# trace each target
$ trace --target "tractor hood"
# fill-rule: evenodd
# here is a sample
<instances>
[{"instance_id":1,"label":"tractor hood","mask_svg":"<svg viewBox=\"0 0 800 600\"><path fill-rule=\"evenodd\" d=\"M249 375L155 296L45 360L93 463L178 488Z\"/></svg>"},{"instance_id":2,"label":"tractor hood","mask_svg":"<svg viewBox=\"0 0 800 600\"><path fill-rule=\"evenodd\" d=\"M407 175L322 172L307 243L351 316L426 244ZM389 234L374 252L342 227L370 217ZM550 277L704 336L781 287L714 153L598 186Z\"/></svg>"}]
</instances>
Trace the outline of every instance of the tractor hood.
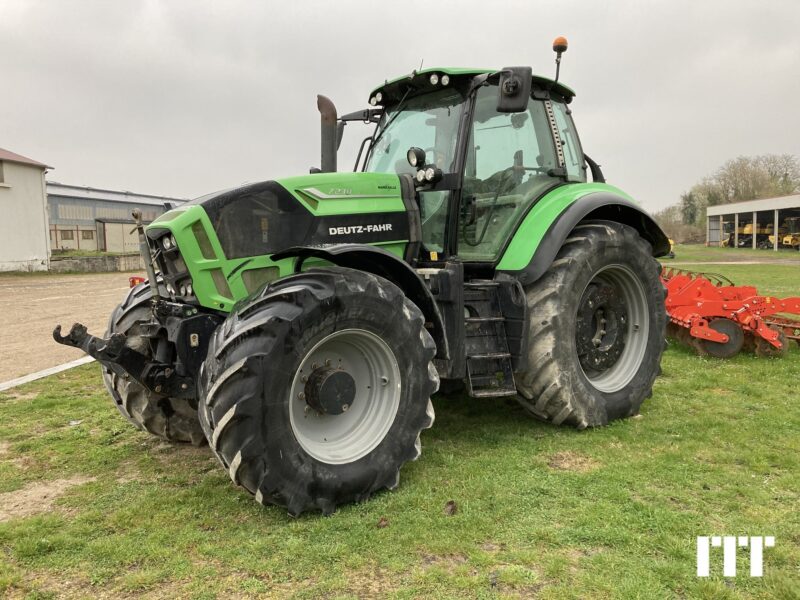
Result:
<instances>
[{"instance_id":1,"label":"tractor hood","mask_svg":"<svg viewBox=\"0 0 800 600\"><path fill-rule=\"evenodd\" d=\"M321 173L303 176L259 182L201 197L161 216L149 226L148 230L161 229L178 215L201 208L208 218L225 257L231 259L267 255L298 245L325 245L343 243L375 243L406 240L408 236L408 222L402 197L400 180L397 175L377 173Z\"/></svg>"},{"instance_id":2,"label":"tractor hood","mask_svg":"<svg viewBox=\"0 0 800 600\"><path fill-rule=\"evenodd\" d=\"M297 245L323 245L339 243L372 243L407 239L408 225L401 194L400 181L396 175L365 173L321 173L313 175L262 182L245 186L206 198L199 203L208 215L225 255L228 259L271 254Z\"/></svg>"},{"instance_id":3,"label":"tractor hood","mask_svg":"<svg viewBox=\"0 0 800 600\"><path fill-rule=\"evenodd\" d=\"M297 246L326 246L340 244L374 244L400 257L404 254L410 235L409 213L406 211L400 178L394 174L370 173L321 173L250 184L203 196L161 215L146 228L152 254L172 298L228 312L234 300L254 292L261 284L294 272L294 259L272 260L271 255Z\"/></svg>"}]
</instances>

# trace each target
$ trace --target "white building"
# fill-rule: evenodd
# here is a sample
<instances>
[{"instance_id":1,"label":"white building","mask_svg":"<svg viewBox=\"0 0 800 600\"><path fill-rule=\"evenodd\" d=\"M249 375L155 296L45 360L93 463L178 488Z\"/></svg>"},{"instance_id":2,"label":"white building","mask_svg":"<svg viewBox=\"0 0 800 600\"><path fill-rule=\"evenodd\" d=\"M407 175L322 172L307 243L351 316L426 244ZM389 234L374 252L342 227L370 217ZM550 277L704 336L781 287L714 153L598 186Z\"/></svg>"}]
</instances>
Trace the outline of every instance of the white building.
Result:
<instances>
[{"instance_id":1,"label":"white building","mask_svg":"<svg viewBox=\"0 0 800 600\"><path fill-rule=\"evenodd\" d=\"M4 149L0 148L0 209L2 216L0 220L0 271L43 271L48 269L49 251L45 173L49 167L45 164Z\"/></svg>"}]
</instances>

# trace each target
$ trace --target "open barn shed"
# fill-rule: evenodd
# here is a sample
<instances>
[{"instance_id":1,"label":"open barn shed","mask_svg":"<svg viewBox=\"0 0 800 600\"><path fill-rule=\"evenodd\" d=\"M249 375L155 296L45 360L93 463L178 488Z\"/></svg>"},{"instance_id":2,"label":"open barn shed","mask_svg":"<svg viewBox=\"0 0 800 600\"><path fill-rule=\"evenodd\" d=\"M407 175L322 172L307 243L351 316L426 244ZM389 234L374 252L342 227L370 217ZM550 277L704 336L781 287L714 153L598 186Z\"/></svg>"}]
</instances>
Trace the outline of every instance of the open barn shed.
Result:
<instances>
[{"instance_id":1,"label":"open barn shed","mask_svg":"<svg viewBox=\"0 0 800 600\"><path fill-rule=\"evenodd\" d=\"M707 208L707 246L723 246L735 248L757 248L778 250L783 248L800 249L800 194L712 206Z\"/></svg>"}]
</instances>

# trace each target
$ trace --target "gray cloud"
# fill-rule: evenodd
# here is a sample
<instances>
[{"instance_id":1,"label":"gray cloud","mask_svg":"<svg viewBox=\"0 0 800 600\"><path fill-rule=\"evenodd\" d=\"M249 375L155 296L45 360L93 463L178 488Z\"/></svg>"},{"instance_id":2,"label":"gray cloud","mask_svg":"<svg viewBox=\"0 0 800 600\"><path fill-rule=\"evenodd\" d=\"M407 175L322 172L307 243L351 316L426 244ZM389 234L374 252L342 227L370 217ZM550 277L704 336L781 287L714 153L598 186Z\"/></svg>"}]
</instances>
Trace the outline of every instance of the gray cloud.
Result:
<instances>
[{"instance_id":1,"label":"gray cloud","mask_svg":"<svg viewBox=\"0 0 800 600\"><path fill-rule=\"evenodd\" d=\"M497 67L527 63L544 76L554 73L550 43L555 35L565 34L572 44L563 61L562 78L579 93L572 107L587 151L603 164L608 178L654 210L676 201L680 193L729 158L742 154L800 152L800 112L795 109L800 92L800 4L793 0L765 2L522 2L304 2L48 2L0 0L0 145L55 166L51 178L63 182L189 197L235 184L300 173L318 162L319 129L314 94L329 94L342 112L364 107L370 90L385 79L409 72L424 58L426 65ZM351 127L339 158L342 167L352 164L360 132Z\"/></svg>"}]
</instances>

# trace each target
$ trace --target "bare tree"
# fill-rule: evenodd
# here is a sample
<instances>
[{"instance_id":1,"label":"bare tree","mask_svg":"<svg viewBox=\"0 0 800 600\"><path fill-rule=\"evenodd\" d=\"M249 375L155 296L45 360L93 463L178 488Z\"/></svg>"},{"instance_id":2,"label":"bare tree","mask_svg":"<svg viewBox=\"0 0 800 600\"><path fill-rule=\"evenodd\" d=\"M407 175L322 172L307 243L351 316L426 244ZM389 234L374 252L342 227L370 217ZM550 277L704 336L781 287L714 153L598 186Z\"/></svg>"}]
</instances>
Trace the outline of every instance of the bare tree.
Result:
<instances>
[{"instance_id":1,"label":"bare tree","mask_svg":"<svg viewBox=\"0 0 800 600\"><path fill-rule=\"evenodd\" d=\"M727 162L716 172L714 179L722 191L725 202L735 202L787 195L800 191L800 162L797 157L788 154L778 155L769 154L753 157L738 157Z\"/></svg>"},{"instance_id":2,"label":"bare tree","mask_svg":"<svg viewBox=\"0 0 800 600\"><path fill-rule=\"evenodd\" d=\"M691 187L689 191L682 194L679 204L675 205L675 213L666 209L659 214L679 217L680 224L703 229L705 225L707 207L734 202L782 196L800 192L800 158L789 154L766 154L752 157L741 156L727 161L711 176L705 178ZM670 222L673 228L678 222ZM693 233L685 233L694 238Z\"/></svg>"}]
</instances>

